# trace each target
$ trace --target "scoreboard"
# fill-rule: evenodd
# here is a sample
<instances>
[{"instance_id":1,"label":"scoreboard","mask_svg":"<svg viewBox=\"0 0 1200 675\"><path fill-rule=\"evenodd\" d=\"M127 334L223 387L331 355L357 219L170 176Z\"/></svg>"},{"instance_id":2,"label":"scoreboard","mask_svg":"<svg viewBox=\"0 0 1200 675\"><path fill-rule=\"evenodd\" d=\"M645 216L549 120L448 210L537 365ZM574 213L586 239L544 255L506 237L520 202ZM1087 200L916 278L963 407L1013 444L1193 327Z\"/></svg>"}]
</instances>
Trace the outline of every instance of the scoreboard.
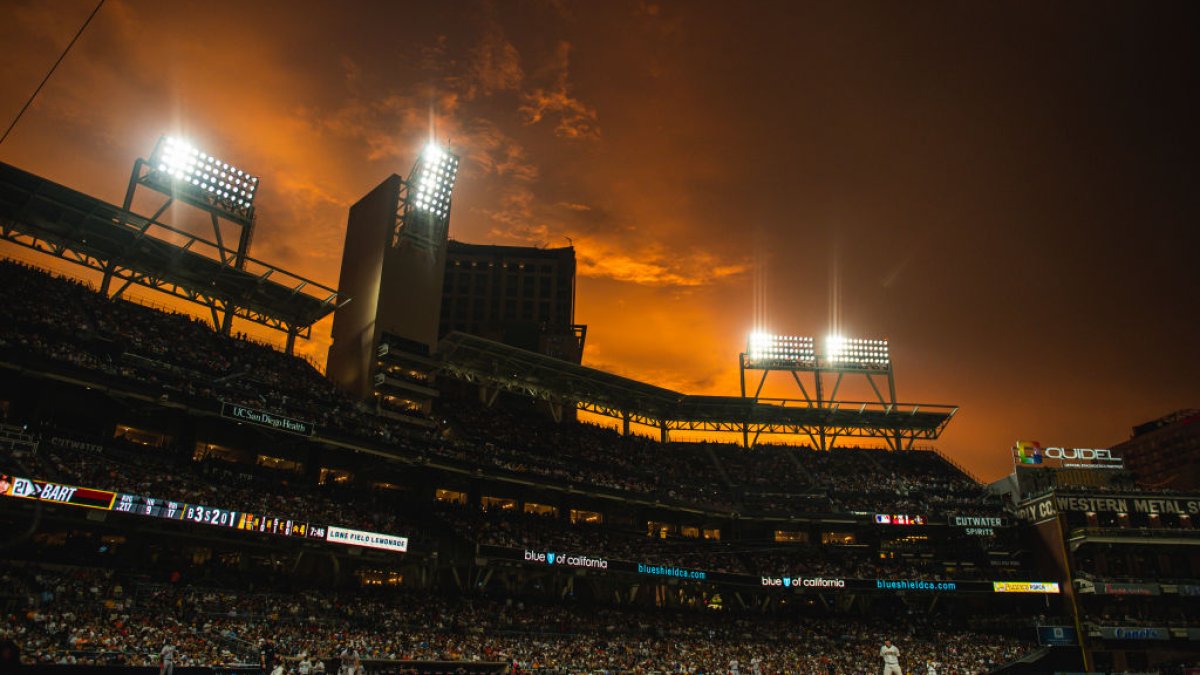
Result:
<instances>
[{"instance_id":1,"label":"scoreboard","mask_svg":"<svg viewBox=\"0 0 1200 675\"><path fill-rule=\"evenodd\" d=\"M13 497L65 504L88 508L107 510L111 508L116 493L108 491L57 484L52 482L15 477L0 476L0 485L5 487L4 493Z\"/></svg>"},{"instance_id":2,"label":"scoreboard","mask_svg":"<svg viewBox=\"0 0 1200 675\"><path fill-rule=\"evenodd\" d=\"M183 519L187 504L179 502L139 496L126 493L119 493L112 508L113 511L136 514L143 516L176 520Z\"/></svg>"},{"instance_id":3,"label":"scoreboard","mask_svg":"<svg viewBox=\"0 0 1200 675\"><path fill-rule=\"evenodd\" d=\"M406 537L355 530L276 516L182 502L140 495L60 484L48 481L0 475L0 495L19 499L47 502L130 514L145 517L188 522L207 526L287 537L320 540L328 543L406 552L408 541Z\"/></svg>"}]
</instances>

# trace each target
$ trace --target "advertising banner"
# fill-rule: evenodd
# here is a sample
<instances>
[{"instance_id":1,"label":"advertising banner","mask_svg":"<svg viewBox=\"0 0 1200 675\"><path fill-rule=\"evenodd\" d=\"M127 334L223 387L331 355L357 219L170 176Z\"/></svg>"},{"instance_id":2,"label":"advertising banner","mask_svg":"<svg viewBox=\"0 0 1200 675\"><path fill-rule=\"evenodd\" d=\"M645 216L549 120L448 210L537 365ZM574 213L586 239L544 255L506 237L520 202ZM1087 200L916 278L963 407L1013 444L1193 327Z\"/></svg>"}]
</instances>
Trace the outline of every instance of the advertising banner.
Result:
<instances>
[{"instance_id":1,"label":"advertising banner","mask_svg":"<svg viewBox=\"0 0 1200 675\"><path fill-rule=\"evenodd\" d=\"M1038 641L1040 645L1047 646L1074 646L1078 645L1078 636L1074 627L1066 626L1037 626Z\"/></svg>"},{"instance_id":2,"label":"advertising banner","mask_svg":"<svg viewBox=\"0 0 1200 675\"><path fill-rule=\"evenodd\" d=\"M528 565L549 566L593 572L619 573L755 587L786 592L852 592L890 591L991 593L996 592L1019 593L1059 593L1058 582L1007 582L906 579L857 579L827 575L815 576L793 575L762 575L758 576L684 568L648 561L613 560L598 554L482 545L478 549L479 558L520 562Z\"/></svg>"},{"instance_id":3,"label":"advertising banner","mask_svg":"<svg viewBox=\"0 0 1200 675\"><path fill-rule=\"evenodd\" d=\"M1030 467L1040 467L1070 469L1100 469L1119 470L1124 468L1123 459L1113 455L1110 449L1052 447L1043 447L1039 441L1017 441L1011 450L1014 464Z\"/></svg>"},{"instance_id":4,"label":"advertising banner","mask_svg":"<svg viewBox=\"0 0 1200 675\"><path fill-rule=\"evenodd\" d=\"M1164 627L1099 627L1100 638L1115 640L1169 640L1169 631Z\"/></svg>"},{"instance_id":5,"label":"advertising banner","mask_svg":"<svg viewBox=\"0 0 1200 675\"><path fill-rule=\"evenodd\" d=\"M1179 497L1164 497L1160 495L1146 495L1135 493L1107 494L1103 496L1061 494L1048 496L1022 503L1018 508L1018 515L1023 520L1036 523L1041 522L1062 513L1187 514L1192 515L1200 514L1200 496L1190 495Z\"/></svg>"},{"instance_id":6,"label":"advertising banner","mask_svg":"<svg viewBox=\"0 0 1200 675\"><path fill-rule=\"evenodd\" d=\"M322 540L331 543L402 552L407 552L408 542L406 537L328 526L276 516L257 514L157 498L141 495L65 485L41 480L10 476L0 474L0 495L18 499L37 500L73 506L111 511L145 517L190 522L198 524L287 537Z\"/></svg>"},{"instance_id":7,"label":"advertising banner","mask_svg":"<svg viewBox=\"0 0 1200 675\"><path fill-rule=\"evenodd\" d=\"M408 552L408 539L404 537L330 526L326 532L326 541L337 544L342 544L400 552Z\"/></svg>"},{"instance_id":8,"label":"advertising banner","mask_svg":"<svg viewBox=\"0 0 1200 675\"><path fill-rule=\"evenodd\" d=\"M307 436L314 435L314 425L310 422L298 420L232 403L222 402L221 415L227 418L250 423L276 430Z\"/></svg>"},{"instance_id":9,"label":"advertising banner","mask_svg":"<svg viewBox=\"0 0 1200 675\"><path fill-rule=\"evenodd\" d=\"M1040 523L1056 517L1058 513L1055 502L1054 496L1052 495L1021 503L1017 508L1017 516L1022 520L1031 523Z\"/></svg>"},{"instance_id":10,"label":"advertising banner","mask_svg":"<svg viewBox=\"0 0 1200 675\"><path fill-rule=\"evenodd\" d=\"M1161 595L1161 588L1158 584L1138 583L1126 583L1105 582L1095 585L1095 590L1096 594L1119 595L1156 596Z\"/></svg>"},{"instance_id":11,"label":"advertising banner","mask_svg":"<svg viewBox=\"0 0 1200 675\"><path fill-rule=\"evenodd\" d=\"M1026 593L1057 594L1061 592L1060 586L1058 582L1029 582L1007 581L996 581L992 583L994 592L1001 593Z\"/></svg>"}]
</instances>

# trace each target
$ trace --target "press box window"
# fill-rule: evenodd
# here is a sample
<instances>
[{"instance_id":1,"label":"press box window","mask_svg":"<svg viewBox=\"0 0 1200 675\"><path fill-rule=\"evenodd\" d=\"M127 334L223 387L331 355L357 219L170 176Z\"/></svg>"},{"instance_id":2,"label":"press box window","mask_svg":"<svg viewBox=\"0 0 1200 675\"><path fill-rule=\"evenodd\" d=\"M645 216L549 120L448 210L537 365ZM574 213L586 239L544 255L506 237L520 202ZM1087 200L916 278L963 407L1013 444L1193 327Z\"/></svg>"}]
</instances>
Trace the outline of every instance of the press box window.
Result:
<instances>
[{"instance_id":1,"label":"press box window","mask_svg":"<svg viewBox=\"0 0 1200 675\"><path fill-rule=\"evenodd\" d=\"M482 496L481 503L485 510L511 510L516 509L517 503L515 499L489 496Z\"/></svg>"},{"instance_id":2,"label":"press box window","mask_svg":"<svg viewBox=\"0 0 1200 675\"><path fill-rule=\"evenodd\" d=\"M467 494L464 492L446 489L437 489L435 492L435 499L439 502L456 504L465 506L467 503Z\"/></svg>"},{"instance_id":3,"label":"press box window","mask_svg":"<svg viewBox=\"0 0 1200 675\"><path fill-rule=\"evenodd\" d=\"M163 448L169 443L170 437L161 433L149 430L141 429L125 425L117 425L114 432L114 438L147 447Z\"/></svg>"},{"instance_id":4,"label":"press box window","mask_svg":"<svg viewBox=\"0 0 1200 675\"><path fill-rule=\"evenodd\" d=\"M782 543L808 543L809 539L808 532L798 531L776 530L774 533L774 541Z\"/></svg>"},{"instance_id":5,"label":"press box window","mask_svg":"<svg viewBox=\"0 0 1200 675\"><path fill-rule=\"evenodd\" d=\"M654 538L665 539L677 532L677 526L669 523L654 521L647 521L647 536Z\"/></svg>"},{"instance_id":6,"label":"press box window","mask_svg":"<svg viewBox=\"0 0 1200 675\"><path fill-rule=\"evenodd\" d=\"M271 469L298 472L303 466L298 462L282 458L259 454L257 457L256 463L261 466Z\"/></svg>"},{"instance_id":7,"label":"press box window","mask_svg":"<svg viewBox=\"0 0 1200 675\"><path fill-rule=\"evenodd\" d=\"M853 533L845 532L822 532L822 544L831 545L852 545L856 543L856 538Z\"/></svg>"},{"instance_id":8,"label":"press box window","mask_svg":"<svg viewBox=\"0 0 1200 675\"><path fill-rule=\"evenodd\" d=\"M197 442L193 456L194 461L200 461L208 459L216 459L231 463L238 463L240 452L234 449L210 443L201 442Z\"/></svg>"},{"instance_id":9,"label":"press box window","mask_svg":"<svg viewBox=\"0 0 1200 675\"><path fill-rule=\"evenodd\" d=\"M319 475L319 483L323 485L331 484L340 485L346 485L353 481L353 473L347 470L324 467L321 467Z\"/></svg>"},{"instance_id":10,"label":"press box window","mask_svg":"<svg viewBox=\"0 0 1200 675\"><path fill-rule=\"evenodd\" d=\"M603 522L603 517L601 513L592 511L571 509L569 515L571 524L585 523L588 524L599 524Z\"/></svg>"},{"instance_id":11,"label":"press box window","mask_svg":"<svg viewBox=\"0 0 1200 675\"><path fill-rule=\"evenodd\" d=\"M559 514L557 507L531 502L526 502L523 506L523 511L528 514L550 517L555 517Z\"/></svg>"}]
</instances>

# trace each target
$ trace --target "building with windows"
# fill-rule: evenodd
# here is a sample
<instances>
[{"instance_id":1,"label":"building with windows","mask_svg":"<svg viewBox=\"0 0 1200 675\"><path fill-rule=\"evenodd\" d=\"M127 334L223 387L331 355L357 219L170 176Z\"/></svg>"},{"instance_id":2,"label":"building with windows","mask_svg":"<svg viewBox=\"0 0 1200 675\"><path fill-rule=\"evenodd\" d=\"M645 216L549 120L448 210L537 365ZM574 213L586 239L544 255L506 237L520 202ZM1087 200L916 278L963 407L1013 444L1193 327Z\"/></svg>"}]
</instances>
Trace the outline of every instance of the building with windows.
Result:
<instances>
[{"instance_id":1,"label":"building with windows","mask_svg":"<svg viewBox=\"0 0 1200 675\"><path fill-rule=\"evenodd\" d=\"M580 363L586 335L586 326L575 324L574 313L576 261L574 247L547 248L481 245L450 241L446 250L444 278L440 309L439 336L459 331L575 363Z\"/></svg>"},{"instance_id":2,"label":"building with windows","mask_svg":"<svg viewBox=\"0 0 1200 675\"><path fill-rule=\"evenodd\" d=\"M576 253L572 247L553 248L476 245L448 240L450 195L457 169L457 157L432 145L418 159L408 179L393 174L350 208L339 284L353 300L335 312L327 369L327 376L357 399L370 403L380 414L424 426L433 426L429 415L439 394L436 381L438 342L455 330L579 365L587 328L574 323Z\"/></svg>"},{"instance_id":3,"label":"building with windows","mask_svg":"<svg viewBox=\"0 0 1200 675\"><path fill-rule=\"evenodd\" d=\"M1200 410L1188 409L1177 411L1157 419L1135 426L1130 439L1112 447L1113 452L1124 459L1127 468L1132 472L1141 487L1153 489L1165 488L1183 490L1200 491Z\"/></svg>"}]
</instances>

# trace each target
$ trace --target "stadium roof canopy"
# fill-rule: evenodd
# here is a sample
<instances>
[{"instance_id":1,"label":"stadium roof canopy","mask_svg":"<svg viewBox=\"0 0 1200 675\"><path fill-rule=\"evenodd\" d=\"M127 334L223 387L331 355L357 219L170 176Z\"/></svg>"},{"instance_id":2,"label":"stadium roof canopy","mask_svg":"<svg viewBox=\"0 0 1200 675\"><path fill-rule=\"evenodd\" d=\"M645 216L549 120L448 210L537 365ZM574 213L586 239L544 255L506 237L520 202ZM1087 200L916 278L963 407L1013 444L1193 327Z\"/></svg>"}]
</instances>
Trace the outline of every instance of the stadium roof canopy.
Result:
<instances>
[{"instance_id":1,"label":"stadium roof canopy","mask_svg":"<svg viewBox=\"0 0 1200 675\"><path fill-rule=\"evenodd\" d=\"M452 377L495 390L515 392L558 405L568 406L664 430L738 432L806 435L819 447L831 447L838 438L876 438L897 449L911 446L914 441L937 439L958 409L947 405L827 402L819 407L804 401L773 399L763 402L751 398L689 395L459 332L446 335L439 345L439 371Z\"/></svg>"},{"instance_id":2,"label":"stadium roof canopy","mask_svg":"<svg viewBox=\"0 0 1200 675\"><path fill-rule=\"evenodd\" d=\"M336 290L249 257L243 269L235 267L233 258L225 256L222 246L22 170L0 162L0 238L102 272L109 272L124 283L115 295L133 283L209 307L218 326L218 313L232 310L233 316L287 332L290 346L292 336L310 337L312 325L346 302Z\"/></svg>"}]
</instances>

